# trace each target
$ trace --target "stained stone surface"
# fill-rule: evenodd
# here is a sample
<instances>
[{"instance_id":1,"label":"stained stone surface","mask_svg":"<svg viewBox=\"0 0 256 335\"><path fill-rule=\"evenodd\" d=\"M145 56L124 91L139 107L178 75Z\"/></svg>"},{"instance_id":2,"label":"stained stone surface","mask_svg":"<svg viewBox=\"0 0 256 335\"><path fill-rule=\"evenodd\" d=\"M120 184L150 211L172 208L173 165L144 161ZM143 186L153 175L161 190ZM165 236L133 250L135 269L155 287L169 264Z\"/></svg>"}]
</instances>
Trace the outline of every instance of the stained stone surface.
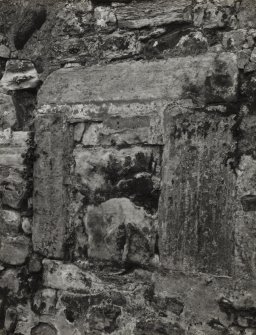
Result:
<instances>
[{"instance_id":1,"label":"stained stone surface","mask_svg":"<svg viewBox=\"0 0 256 335\"><path fill-rule=\"evenodd\" d=\"M236 100L237 76L236 57L232 54L224 53L219 55L213 54L208 54L194 58L190 57L182 58L173 58L168 60L148 63L149 62L130 62L129 64L123 63L101 67L97 66L86 69L62 69L49 76L41 89L39 97L39 106L45 104L68 103L84 103L96 101L121 101L171 99L179 99L185 97L193 96L197 99L214 99L232 101ZM196 92L188 92L192 88Z\"/></svg>"},{"instance_id":2,"label":"stained stone surface","mask_svg":"<svg viewBox=\"0 0 256 335\"><path fill-rule=\"evenodd\" d=\"M255 228L256 196L255 114L256 90L256 47L255 4L253 0L151 0L68 0L45 1L1 0L0 6L0 335L7 335L225 335L256 335L256 233Z\"/></svg>"},{"instance_id":3,"label":"stained stone surface","mask_svg":"<svg viewBox=\"0 0 256 335\"><path fill-rule=\"evenodd\" d=\"M232 275L234 242L233 238L234 228L234 216L236 208L235 183L234 174L229 164L228 159L230 153L235 150L231 130L234 125L234 117L223 117L220 121L218 117L192 111L187 111L183 114L170 117L169 111L166 111L165 124L165 130L168 141L165 146L163 155L162 190L159 210L160 240L160 254L163 263L168 267L186 271L195 271L208 272L216 274Z\"/></svg>"}]
</instances>

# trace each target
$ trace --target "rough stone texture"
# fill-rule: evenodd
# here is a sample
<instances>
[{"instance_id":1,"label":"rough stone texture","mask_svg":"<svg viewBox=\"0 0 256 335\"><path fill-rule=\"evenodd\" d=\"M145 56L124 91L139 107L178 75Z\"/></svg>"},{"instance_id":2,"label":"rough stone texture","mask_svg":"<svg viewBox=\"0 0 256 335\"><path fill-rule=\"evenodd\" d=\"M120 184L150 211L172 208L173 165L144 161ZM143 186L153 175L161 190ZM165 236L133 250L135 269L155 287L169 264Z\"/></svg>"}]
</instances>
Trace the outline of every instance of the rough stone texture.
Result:
<instances>
[{"instance_id":1,"label":"rough stone texture","mask_svg":"<svg viewBox=\"0 0 256 335\"><path fill-rule=\"evenodd\" d=\"M230 153L235 150L231 130L234 125L234 117L220 119L203 113L198 113L188 111L172 117L170 111L166 110L165 130L168 141L165 146L163 156L162 190L159 210L160 238L160 253L162 262L168 267L186 271L198 271L220 275L232 275L232 258L234 245L233 238L233 226L235 207L235 178L228 161Z\"/></svg>"},{"instance_id":2,"label":"rough stone texture","mask_svg":"<svg viewBox=\"0 0 256 335\"><path fill-rule=\"evenodd\" d=\"M191 14L191 6L192 2L186 0L169 2L168 0L163 0L156 2L145 1L137 3L135 2L128 5L121 5L116 8L116 14L118 22L120 28L128 28L137 29L147 27L157 26L161 26L166 24L179 23L184 23L191 22L192 19Z\"/></svg>"},{"instance_id":3,"label":"rough stone texture","mask_svg":"<svg viewBox=\"0 0 256 335\"><path fill-rule=\"evenodd\" d=\"M1 235L13 234L17 234L19 231L21 220L20 213L16 211L7 210L3 210L0 212L1 224L0 229Z\"/></svg>"},{"instance_id":4,"label":"rough stone texture","mask_svg":"<svg viewBox=\"0 0 256 335\"><path fill-rule=\"evenodd\" d=\"M66 291L81 292L88 292L89 288L93 287L97 283L97 279L95 276L91 275L87 272L83 271L76 266L72 264L64 264L58 261L44 260L43 264L44 266L44 271L43 284L45 287L64 290Z\"/></svg>"},{"instance_id":5,"label":"rough stone texture","mask_svg":"<svg viewBox=\"0 0 256 335\"><path fill-rule=\"evenodd\" d=\"M34 170L35 175L34 188L34 200L35 212L32 230L32 237L34 250L45 256L60 258L63 254L63 245L65 233L65 226L63 223L67 217L66 198L66 185L67 181L65 177L68 175L68 163L65 165L65 152L68 152L68 140L65 141L65 133L69 130L64 128L61 116L57 115L37 120L35 127L37 128L35 140L37 144L36 154L38 157L35 163Z\"/></svg>"},{"instance_id":6,"label":"rough stone texture","mask_svg":"<svg viewBox=\"0 0 256 335\"><path fill-rule=\"evenodd\" d=\"M0 245L0 261L12 265L19 265L24 263L29 254L29 239L23 236L11 237L7 236L9 237L1 238Z\"/></svg>"},{"instance_id":7,"label":"rough stone texture","mask_svg":"<svg viewBox=\"0 0 256 335\"><path fill-rule=\"evenodd\" d=\"M9 128L3 131L0 131L0 187L2 195L2 203L10 207L15 209L19 209L22 205L26 199L28 182L25 177L27 168L25 160L25 157L28 150L28 146L29 132L12 132Z\"/></svg>"},{"instance_id":8,"label":"rough stone texture","mask_svg":"<svg viewBox=\"0 0 256 335\"><path fill-rule=\"evenodd\" d=\"M251 0L116 0L35 0L0 0L0 7L0 239L0 334L9 335L221 335L256 335L256 256L255 223L256 201L255 105L256 99L256 47L255 2Z\"/></svg>"},{"instance_id":9,"label":"rough stone texture","mask_svg":"<svg viewBox=\"0 0 256 335\"><path fill-rule=\"evenodd\" d=\"M0 94L0 102L1 106L0 111L0 127L4 129L8 128L12 128L15 126L16 122L16 111L11 97L8 95L1 93Z\"/></svg>"},{"instance_id":10,"label":"rough stone texture","mask_svg":"<svg viewBox=\"0 0 256 335\"><path fill-rule=\"evenodd\" d=\"M132 62L128 64L123 63L101 67L95 66L88 69L62 69L49 76L46 81L40 92L39 99L39 106L46 104L57 104L60 100L63 104L78 103L86 103L96 101L122 101L143 100L150 99L154 100L163 99L179 99L190 95L198 99L206 99L209 94L211 99L225 100L232 101L236 100L237 78L237 74L236 59L233 54L224 54L219 55L209 54L199 57L195 59L190 57L184 58L173 58L165 61L151 62ZM192 88L196 89L196 92L188 92Z\"/></svg>"},{"instance_id":11,"label":"rough stone texture","mask_svg":"<svg viewBox=\"0 0 256 335\"><path fill-rule=\"evenodd\" d=\"M89 206L86 217L84 218L86 229L88 233L88 257L104 260L110 260L118 262L128 262L142 264L147 264L154 255L156 239L156 227L153 217L146 214L142 208L135 207L130 200L123 198L118 199L112 199L102 203L99 207Z\"/></svg>"},{"instance_id":12,"label":"rough stone texture","mask_svg":"<svg viewBox=\"0 0 256 335\"><path fill-rule=\"evenodd\" d=\"M29 61L9 60L6 65L5 72L1 80L1 86L5 91L10 91L33 88L37 87L39 83L39 80L37 72L34 67L33 63Z\"/></svg>"}]
</instances>

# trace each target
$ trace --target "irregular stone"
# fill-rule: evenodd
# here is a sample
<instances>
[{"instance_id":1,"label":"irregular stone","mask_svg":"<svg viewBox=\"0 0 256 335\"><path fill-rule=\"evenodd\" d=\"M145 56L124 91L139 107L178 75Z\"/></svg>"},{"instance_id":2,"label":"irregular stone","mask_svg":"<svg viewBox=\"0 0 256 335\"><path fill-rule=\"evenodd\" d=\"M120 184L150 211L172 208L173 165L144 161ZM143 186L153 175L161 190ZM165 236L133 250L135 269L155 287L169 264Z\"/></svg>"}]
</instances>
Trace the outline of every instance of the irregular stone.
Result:
<instances>
[{"instance_id":1,"label":"irregular stone","mask_svg":"<svg viewBox=\"0 0 256 335\"><path fill-rule=\"evenodd\" d=\"M4 128L2 129L9 128L13 128L15 125L17 121L16 114L16 112L11 96L1 93L0 94L0 128Z\"/></svg>"},{"instance_id":2,"label":"irregular stone","mask_svg":"<svg viewBox=\"0 0 256 335\"><path fill-rule=\"evenodd\" d=\"M33 304L33 309L37 314L44 315L48 315L55 314L56 310L57 297L56 290L52 289L43 289L38 291L37 291L34 297Z\"/></svg>"},{"instance_id":3,"label":"irregular stone","mask_svg":"<svg viewBox=\"0 0 256 335\"><path fill-rule=\"evenodd\" d=\"M1 271L0 280L0 288L3 289L7 289L16 297L20 290L20 284L19 271L15 269L8 269L2 272Z\"/></svg>"},{"instance_id":4,"label":"irregular stone","mask_svg":"<svg viewBox=\"0 0 256 335\"><path fill-rule=\"evenodd\" d=\"M2 179L0 174L0 187L2 194L2 202L3 204L15 209L20 209L22 205L26 198L27 190L27 182L17 173L11 169L7 169L8 177Z\"/></svg>"},{"instance_id":5,"label":"irregular stone","mask_svg":"<svg viewBox=\"0 0 256 335\"><path fill-rule=\"evenodd\" d=\"M205 95L218 95L218 99L232 101L236 101L237 75L237 69L236 58L234 54L223 53L216 58L216 54L207 54L195 57L175 58L159 61L153 61L149 63L139 61L135 62L112 64L104 66L93 66L84 69L66 68L57 71L51 74L42 86L38 96L38 102L39 106L46 104L61 104L86 103L96 101L124 101L154 99L176 99L193 97L198 100L205 98ZM205 88L206 79L208 82L210 76L212 84L213 92L211 92L211 87L207 86L207 92ZM154 74L154 80L152 80L152 74Z\"/></svg>"},{"instance_id":6,"label":"irregular stone","mask_svg":"<svg viewBox=\"0 0 256 335\"><path fill-rule=\"evenodd\" d=\"M120 59L137 55L142 51L142 45L137 36L136 33L131 32L121 33L116 31L111 34L106 35L102 37L102 42L99 47L100 47L102 53L101 58L104 59L112 60L116 59Z\"/></svg>"},{"instance_id":7,"label":"irregular stone","mask_svg":"<svg viewBox=\"0 0 256 335\"><path fill-rule=\"evenodd\" d=\"M21 222L23 232L27 235L30 235L31 233L31 228L32 224L31 223L31 219L27 217L23 217L22 220L22 224Z\"/></svg>"},{"instance_id":8,"label":"irregular stone","mask_svg":"<svg viewBox=\"0 0 256 335\"><path fill-rule=\"evenodd\" d=\"M246 73L250 73L255 71L256 69L256 62L250 62L247 64L246 65L244 69L245 74Z\"/></svg>"},{"instance_id":9,"label":"irregular stone","mask_svg":"<svg viewBox=\"0 0 256 335\"><path fill-rule=\"evenodd\" d=\"M57 335L57 331L55 327L52 325L46 323L40 322L39 324L31 329L31 335Z\"/></svg>"},{"instance_id":10,"label":"irregular stone","mask_svg":"<svg viewBox=\"0 0 256 335\"><path fill-rule=\"evenodd\" d=\"M17 234L19 231L21 220L20 213L16 211L6 210L0 210L0 219L1 223L0 228L0 234L2 235L13 234Z\"/></svg>"},{"instance_id":11,"label":"irregular stone","mask_svg":"<svg viewBox=\"0 0 256 335\"><path fill-rule=\"evenodd\" d=\"M226 31L223 35L223 45L225 49L232 50L241 49L244 44L246 40L247 31L244 29L237 29L239 30L234 30L227 32Z\"/></svg>"},{"instance_id":12,"label":"irregular stone","mask_svg":"<svg viewBox=\"0 0 256 335\"><path fill-rule=\"evenodd\" d=\"M249 62L251 54L251 51L249 50L242 50L237 53L237 64L239 69L244 69L245 67Z\"/></svg>"},{"instance_id":13,"label":"irregular stone","mask_svg":"<svg viewBox=\"0 0 256 335\"><path fill-rule=\"evenodd\" d=\"M117 319L120 314L121 314L121 310L120 307L112 305L105 305L101 306L95 306L91 307L88 313L88 324L87 329L86 329L88 333L93 332L93 334L97 335L101 335L103 332L107 333L111 333L118 329Z\"/></svg>"},{"instance_id":14,"label":"irregular stone","mask_svg":"<svg viewBox=\"0 0 256 335\"><path fill-rule=\"evenodd\" d=\"M0 58L4 58L8 59L10 56L10 49L6 46L2 44L0 44Z\"/></svg>"},{"instance_id":15,"label":"irregular stone","mask_svg":"<svg viewBox=\"0 0 256 335\"><path fill-rule=\"evenodd\" d=\"M142 264L148 263L154 254L154 250L156 237L156 230L155 221L153 217L149 215L141 208L134 206L130 200L124 198L108 200L97 207L93 206L89 206L84 220L88 237L88 257L93 258L118 262L130 262Z\"/></svg>"},{"instance_id":16,"label":"irregular stone","mask_svg":"<svg viewBox=\"0 0 256 335\"><path fill-rule=\"evenodd\" d=\"M159 205L159 220L160 258L163 265L169 268L185 271L197 271L215 274L231 275L233 267L233 255L234 241L232 237L234 232L234 220L236 200L235 193L235 175L226 161L235 147L231 130L234 123L234 117L222 117L221 121L217 115L202 114L193 112L172 116L166 111L166 117L165 121L167 140L164 150L163 157L162 188Z\"/></svg>"},{"instance_id":17,"label":"irregular stone","mask_svg":"<svg viewBox=\"0 0 256 335\"><path fill-rule=\"evenodd\" d=\"M43 276L43 282L44 286L50 288L75 292L89 292L93 287L97 285L98 279L87 271L82 270L73 264L65 264L59 261L56 261L44 259L43 264L44 269Z\"/></svg>"},{"instance_id":18,"label":"irregular stone","mask_svg":"<svg viewBox=\"0 0 256 335\"><path fill-rule=\"evenodd\" d=\"M42 268L42 264L41 259L36 255L34 255L30 258L29 263L29 272L32 273L36 273L40 272Z\"/></svg>"},{"instance_id":19,"label":"irregular stone","mask_svg":"<svg viewBox=\"0 0 256 335\"><path fill-rule=\"evenodd\" d=\"M17 312L15 308L13 307L11 307L6 310L4 325L4 326L7 331L8 332L13 333L15 329L17 322Z\"/></svg>"},{"instance_id":20,"label":"irregular stone","mask_svg":"<svg viewBox=\"0 0 256 335\"><path fill-rule=\"evenodd\" d=\"M96 20L96 24L101 27L106 27L110 25L114 25L115 28L116 21L116 17L114 13L111 9L110 7L104 6L98 6L94 8L94 15Z\"/></svg>"},{"instance_id":21,"label":"irregular stone","mask_svg":"<svg viewBox=\"0 0 256 335\"><path fill-rule=\"evenodd\" d=\"M146 1L135 3L128 4L116 7L116 14L119 28L128 28L137 29L145 27L161 26L166 24L177 23L184 23L191 22L191 17L190 8L191 2L187 0L176 1L161 0L156 3L154 2Z\"/></svg>"},{"instance_id":22,"label":"irregular stone","mask_svg":"<svg viewBox=\"0 0 256 335\"><path fill-rule=\"evenodd\" d=\"M86 126L85 132L83 136L82 143L85 146L94 146L98 144L99 144L100 130L102 129L103 125L100 123L93 123Z\"/></svg>"},{"instance_id":23,"label":"irregular stone","mask_svg":"<svg viewBox=\"0 0 256 335\"><path fill-rule=\"evenodd\" d=\"M207 40L201 32L192 32L187 35L183 36L179 41L175 48L175 53L178 53L178 55L187 56L194 56L207 52L208 48L208 44Z\"/></svg>"},{"instance_id":24,"label":"irregular stone","mask_svg":"<svg viewBox=\"0 0 256 335\"><path fill-rule=\"evenodd\" d=\"M0 83L3 88L7 91L24 90L24 89L35 88L39 85L39 78L36 70L32 62L25 60L9 60L6 64L5 72L2 78Z\"/></svg>"},{"instance_id":25,"label":"irregular stone","mask_svg":"<svg viewBox=\"0 0 256 335\"><path fill-rule=\"evenodd\" d=\"M235 3L229 3L225 0L220 7L218 2L215 3L211 1L198 1L196 5L193 9L193 13L194 13L193 17L195 26L202 26L205 28L210 29L226 27L236 27L237 22L236 17L231 13L233 12Z\"/></svg>"},{"instance_id":26,"label":"irregular stone","mask_svg":"<svg viewBox=\"0 0 256 335\"><path fill-rule=\"evenodd\" d=\"M0 261L12 265L20 265L24 263L29 254L29 246L30 242L29 239L24 236L21 236L13 237L8 236L4 238L1 238L0 243Z\"/></svg>"}]
</instances>

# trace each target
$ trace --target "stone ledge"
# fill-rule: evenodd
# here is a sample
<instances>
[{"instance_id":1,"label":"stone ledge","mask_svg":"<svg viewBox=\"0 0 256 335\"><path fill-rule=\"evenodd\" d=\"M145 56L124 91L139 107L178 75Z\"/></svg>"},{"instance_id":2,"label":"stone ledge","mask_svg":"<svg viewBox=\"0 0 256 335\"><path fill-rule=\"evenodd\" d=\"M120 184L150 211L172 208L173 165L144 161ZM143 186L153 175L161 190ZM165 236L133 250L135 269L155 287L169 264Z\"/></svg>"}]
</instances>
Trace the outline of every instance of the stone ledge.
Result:
<instances>
[{"instance_id":1,"label":"stone ledge","mask_svg":"<svg viewBox=\"0 0 256 335\"><path fill-rule=\"evenodd\" d=\"M236 101L237 80L238 72L235 54L227 53L216 54L210 53L200 56L194 57L174 58L166 60L147 62L126 62L101 66L93 66L89 68L63 68L52 73L46 80L38 94L38 103L39 107L46 104L72 104L97 102L120 101L137 101L166 99L177 100L191 97L197 101Z\"/></svg>"}]
</instances>

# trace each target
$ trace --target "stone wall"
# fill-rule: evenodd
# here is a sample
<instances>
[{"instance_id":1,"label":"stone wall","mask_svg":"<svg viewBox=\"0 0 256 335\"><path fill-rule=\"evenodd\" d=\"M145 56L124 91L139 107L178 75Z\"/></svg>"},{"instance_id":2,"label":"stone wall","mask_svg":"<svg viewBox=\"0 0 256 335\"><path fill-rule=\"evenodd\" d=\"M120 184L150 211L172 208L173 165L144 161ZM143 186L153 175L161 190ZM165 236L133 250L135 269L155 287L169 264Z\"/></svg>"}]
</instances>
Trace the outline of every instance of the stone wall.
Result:
<instances>
[{"instance_id":1,"label":"stone wall","mask_svg":"<svg viewBox=\"0 0 256 335\"><path fill-rule=\"evenodd\" d=\"M256 156L255 152L256 134L256 9L254 0L93 0L1 0L0 8L0 335L254 335L256 335Z\"/></svg>"}]
</instances>

